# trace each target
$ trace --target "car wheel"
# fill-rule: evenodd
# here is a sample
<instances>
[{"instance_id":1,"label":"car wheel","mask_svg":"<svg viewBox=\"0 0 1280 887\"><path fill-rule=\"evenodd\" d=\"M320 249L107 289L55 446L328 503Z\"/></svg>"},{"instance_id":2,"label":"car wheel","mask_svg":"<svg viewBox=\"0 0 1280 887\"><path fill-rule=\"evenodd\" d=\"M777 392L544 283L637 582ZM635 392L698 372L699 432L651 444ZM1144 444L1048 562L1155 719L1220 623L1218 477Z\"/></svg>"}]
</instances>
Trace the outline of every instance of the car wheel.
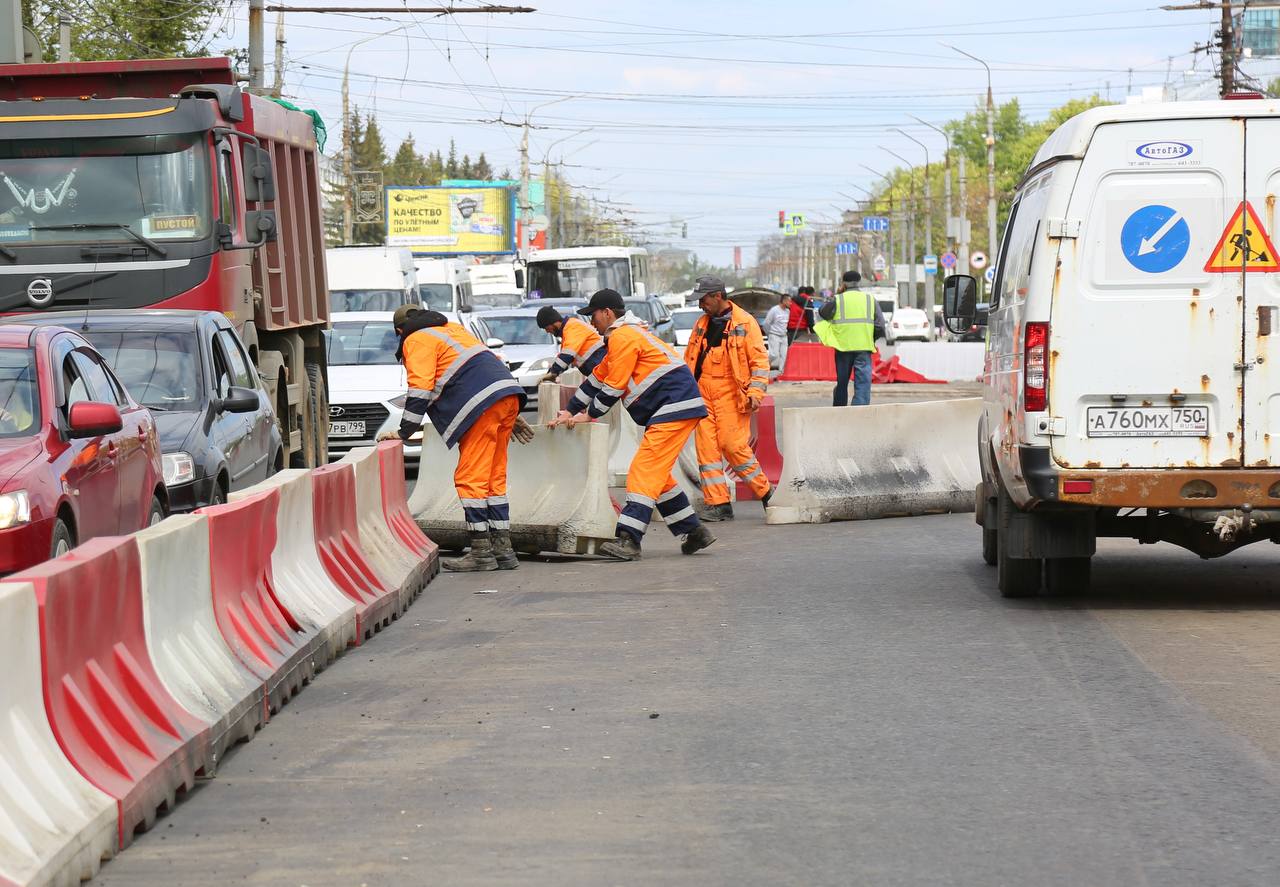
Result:
<instances>
[{"instance_id":1,"label":"car wheel","mask_svg":"<svg viewBox=\"0 0 1280 887\"><path fill-rule=\"evenodd\" d=\"M214 490L210 498L209 505L213 506L225 504L227 500L227 495L220 480L215 483Z\"/></svg>"},{"instance_id":2,"label":"car wheel","mask_svg":"<svg viewBox=\"0 0 1280 887\"><path fill-rule=\"evenodd\" d=\"M1006 598L1025 598L1038 594L1041 588L1043 572L1043 560L1038 558L1016 558L1009 556L1009 545L999 544L997 548L998 585L1001 595ZM1015 507L1007 492L1002 487L999 491L998 516L998 526L1000 531L1005 531Z\"/></svg>"},{"instance_id":3,"label":"car wheel","mask_svg":"<svg viewBox=\"0 0 1280 887\"><path fill-rule=\"evenodd\" d=\"M69 552L76 544L71 528L60 518L55 521L53 529L50 550L50 558L57 558Z\"/></svg>"},{"instance_id":4,"label":"car wheel","mask_svg":"<svg viewBox=\"0 0 1280 887\"><path fill-rule=\"evenodd\" d=\"M146 524L147 527L151 527L161 522L165 517L165 511L162 503L158 496L153 496L150 507Z\"/></svg>"}]
</instances>

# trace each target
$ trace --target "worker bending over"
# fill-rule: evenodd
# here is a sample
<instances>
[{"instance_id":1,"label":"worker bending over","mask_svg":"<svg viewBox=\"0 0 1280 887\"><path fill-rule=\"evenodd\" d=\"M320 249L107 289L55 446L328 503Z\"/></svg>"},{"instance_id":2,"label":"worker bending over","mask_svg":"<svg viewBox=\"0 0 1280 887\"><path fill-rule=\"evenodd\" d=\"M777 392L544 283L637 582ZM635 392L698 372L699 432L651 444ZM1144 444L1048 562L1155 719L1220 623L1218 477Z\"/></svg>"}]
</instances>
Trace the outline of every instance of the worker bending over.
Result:
<instances>
[{"instance_id":1,"label":"worker bending over","mask_svg":"<svg viewBox=\"0 0 1280 887\"><path fill-rule=\"evenodd\" d=\"M691 373L670 347L649 332L638 317L626 310L622 296L612 289L599 290L579 313L590 316L594 326L608 341L607 353L575 393L568 410L561 411L551 425L573 425L604 416L620 398L636 423L646 429L628 471L626 501L617 522L616 539L601 546L600 552L621 560L638 560L641 555L641 543L656 506L673 535L685 535L680 550L687 556L712 544L716 540L700 521L684 492L677 485L671 471L695 426L707 413Z\"/></svg>"},{"instance_id":2,"label":"worker bending over","mask_svg":"<svg viewBox=\"0 0 1280 887\"><path fill-rule=\"evenodd\" d=\"M603 337L587 322L576 316L564 317L552 306L544 306L537 312L536 321L540 328L560 341L561 349L548 372L541 378L540 382L554 381L567 370L574 366L585 376L589 375L604 357L606 345Z\"/></svg>"},{"instance_id":3,"label":"worker bending over","mask_svg":"<svg viewBox=\"0 0 1280 887\"><path fill-rule=\"evenodd\" d=\"M705 314L696 321L685 350L685 362L692 371L707 409L707 416L698 423L695 434L702 493L707 508L699 516L708 521L732 520L734 516L725 469L726 464L767 507L773 490L750 446L750 418L766 395L769 371L769 358L758 323L754 317L728 299L723 280L706 276L697 278L694 291Z\"/></svg>"},{"instance_id":4,"label":"worker bending over","mask_svg":"<svg viewBox=\"0 0 1280 887\"><path fill-rule=\"evenodd\" d=\"M399 430L384 432L378 439L408 440L428 417L448 447L458 446L458 465L453 477L470 535L471 547L467 556L442 561L444 570L463 572L515 569L520 565L510 539L510 512L507 494L507 451L513 431L522 444L533 438L531 428L518 416L527 396L505 365L467 330L440 313L405 304L394 313L393 324L402 344L397 354L407 371L408 393Z\"/></svg>"}]
</instances>

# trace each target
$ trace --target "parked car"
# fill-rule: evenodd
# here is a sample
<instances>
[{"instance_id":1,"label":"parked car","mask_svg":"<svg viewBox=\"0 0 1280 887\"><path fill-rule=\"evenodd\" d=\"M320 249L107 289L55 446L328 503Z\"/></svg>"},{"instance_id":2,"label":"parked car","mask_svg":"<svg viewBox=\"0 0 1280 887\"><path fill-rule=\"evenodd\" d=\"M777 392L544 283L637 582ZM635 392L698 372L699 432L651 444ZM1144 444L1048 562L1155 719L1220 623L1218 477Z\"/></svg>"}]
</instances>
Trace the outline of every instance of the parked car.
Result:
<instances>
[{"instance_id":1,"label":"parked car","mask_svg":"<svg viewBox=\"0 0 1280 887\"><path fill-rule=\"evenodd\" d=\"M649 329L660 339L674 346L676 342L675 326L671 318L671 314L658 298L654 296L640 298L628 298L624 299L627 310L635 314L648 325Z\"/></svg>"},{"instance_id":2,"label":"parked car","mask_svg":"<svg viewBox=\"0 0 1280 887\"><path fill-rule=\"evenodd\" d=\"M503 342L502 349L507 366L525 390L529 400L526 408L536 408L538 382L550 368L560 350L557 340L536 325L536 316L540 308L531 308L489 311L480 315L495 338Z\"/></svg>"},{"instance_id":3,"label":"parked car","mask_svg":"<svg viewBox=\"0 0 1280 887\"><path fill-rule=\"evenodd\" d=\"M565 315L575 312L587 304L587 300L574 298L556 299L548 299L526 298L520 303L519 308L538 308L549 305L557 309L560 313Z\"/></svg>"},{"instance_id":4,"label":"parked car","mask_svg":"<svg viewBox=\"0 0 1280 887\"><path fill-rule=\"evenodd\" d=\"M911 340L920 341L932 341L934 337L934 330L931 313L918 308L901 306L895 309L891 320L886 318L886 342L891 345L899 341Z\"/></svg>"},{"instance_id":5,"label":"parked car","mask_svg":"<svg viewBox=\"0 0 1280 887\"><path fill-rule=\"evenodd\" d=\"M167 509L159 435L152 414L128 393L93 346L79 334L60 327L0 324L0 575L17 571L63 554L92 537L130 533L162 520Z\"/></svg>"},{"instance_id":6,"label":"parked car","mask_svg":"<svg viewBox=\"0 0 1280 887\"><path fill-rule=\"evenodd\" d=\"M163 454L163 472L170 512L181 512L227 501L229 493L259 482L284 467L283 437L272 403L254 367L254 363L231 322L219 311L147 310L44 313L22 317L21 323L69 326L88 339L102 355L133 398L154 412Z\"/></svg>"},{"instance_id":7,"label":"parked car","mask_svg":"<svg viewBox=\"0 0 1280 887\"><path fill-rule=\"evenodd\" d=\"M675 344L682 348L688 344L695 323L705 312L700 308L680 308L671 312L673 326L675 331Z\"/></svg>"}]
</instances>

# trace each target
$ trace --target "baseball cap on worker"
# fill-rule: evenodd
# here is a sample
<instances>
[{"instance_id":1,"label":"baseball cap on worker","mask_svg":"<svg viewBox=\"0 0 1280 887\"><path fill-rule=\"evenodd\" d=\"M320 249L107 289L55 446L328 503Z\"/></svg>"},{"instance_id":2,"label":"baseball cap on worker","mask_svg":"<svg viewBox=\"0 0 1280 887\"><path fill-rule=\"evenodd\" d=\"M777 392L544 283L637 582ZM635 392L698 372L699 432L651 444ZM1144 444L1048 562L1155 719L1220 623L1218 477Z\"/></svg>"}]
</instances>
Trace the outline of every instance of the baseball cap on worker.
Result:
<instances>
[{"instance_id":1,"label":"baseball cap on worker","mask_svg":"<svg viewBox=\"0 0 1280 887\"><path fill-rule=\"evenodd\" d=\"M855 270L850 270L843 273L842 278L842 282L849 284L856 284L860 282L861 276L859 272Z\"/></svg>"},{"instance_id":2,"label":"baseball cap on worker","mask_svg":"<svg viewBox=\"0 0 1280 887\"><path fill-rule=\"evenodd\" d=\"M536 322L538 327L544 330L552 324L562 321L564 318L553 306L547 305L539 309L536 316Z\"/></svg>"},{"instance_id":3,"label":"baseball cap on worker","mask_svg":"<svg viewBox=\"0 0 1280 887\"><path fill-rule=\"evenodd\" d=\"M726 285L719 277L709 276L701 276L696 279L693 294L700 296L704 294L721 293L726 293Z\"/></svg>"},{"instance_id":4,"label":"baseball cap on worker","mask_svg":"<svg viewBox=\"0 0 1280 887\"><path fill-rule=\"evenodd\" d=\"M584 316L592 316L597 310L608 309L612 310L620 317L627 311L622 295L615 290L606 288L596 292L585 307L579 309L577 313Z\"/></svg>"},{"instance_id":5,"label":"baseball cap on worker","mask_svg":"<svg viewBox=\"0 0 1280 887\"><path fill-rule=\"evenodd\" d=\"M402 327L410 315L421 310L421 306L413 304L404 304L395 310L393 317L393 327Z\"/></svg>"}]
</instances>

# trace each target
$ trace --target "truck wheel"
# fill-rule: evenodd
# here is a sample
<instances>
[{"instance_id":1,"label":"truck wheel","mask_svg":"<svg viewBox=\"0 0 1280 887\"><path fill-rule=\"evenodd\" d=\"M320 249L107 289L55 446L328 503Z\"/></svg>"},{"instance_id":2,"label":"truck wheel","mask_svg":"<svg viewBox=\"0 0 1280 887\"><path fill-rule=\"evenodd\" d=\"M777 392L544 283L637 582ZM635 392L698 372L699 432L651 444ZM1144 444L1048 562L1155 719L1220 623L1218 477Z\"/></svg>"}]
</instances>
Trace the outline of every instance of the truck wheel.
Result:
<instances>
[{"instance_id":1,"label":"truck wheel","mask_svg":"<svg viewBox=\"0 0 1280 887\"><path fill-rule=\"evenodd\" d=\"M290 452L290 468L309 468L316 467L314 461L314 431L312 427L313 423L309 422L308 412L314 408L310 380L309 375L299 380L299 384L303 387L297 409L300 428L299 449Z\"/></svg>"},{"instance_id":2,"label":"truck wheel","mask_svg":"<svg viewBox=\"0 0 1280 887\"><path fill-rule=\"evenodd\" d=\"M989 566L996 566L998 562L998 533L995 529L981 528L982 534L982 554L984 562Z\"/></svg>"},{"instance_id":3,"label":"truck wheel","mask_svg":"<svg viewBox=\"0 0 1280 887\"><path fill-rule=\"evenodd\" d=\"M1061 595L1088 593L1091 581L1091 557L1064 557L1062 558L1048 558L1045 562L1045 579L1046 589L1050 594Z\"/></svg>"},{"instance_id":4,"label":"truck wheel","mask_svg":"<svg viewBox=\"0 0 1280 887\"><path fill-rule=\"evenodd\" d=\"M1003 598L1022 598L1034 596L1039 593L1042 584L1043 560L1038 558L1014 558L1009 555L1009 545L997 544L998 587ZM1001 531L1007 529L1009 519L1015 507L1006 491L1002 487L999 491L998 510L998 526Z\"/></svg>"},{"instance_id":5,"label":"truck wheel","mask_svg":"<svg viewBox=\"0 0 1280 887\"><path fill-rule=\"evenodd\" d=\"M327 389L321 366L315 363L307 363L306 367L309 380L313 420L313 451L315 455L314 468L328 464L328 408Z\"/></svg>"}]
</instances>

